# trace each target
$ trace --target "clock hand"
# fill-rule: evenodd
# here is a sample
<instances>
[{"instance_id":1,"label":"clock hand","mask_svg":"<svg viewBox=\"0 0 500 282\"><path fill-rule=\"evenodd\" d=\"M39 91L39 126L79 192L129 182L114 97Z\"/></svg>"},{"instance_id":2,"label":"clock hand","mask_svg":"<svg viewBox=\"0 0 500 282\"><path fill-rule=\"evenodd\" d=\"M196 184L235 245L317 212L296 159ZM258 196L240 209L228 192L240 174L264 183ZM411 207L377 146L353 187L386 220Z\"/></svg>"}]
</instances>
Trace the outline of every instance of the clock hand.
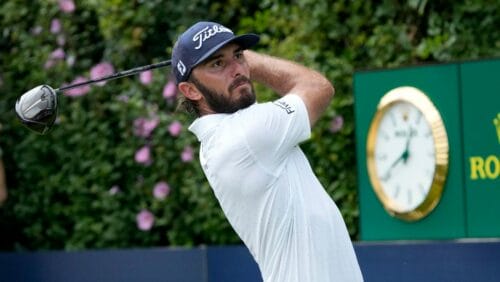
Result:
<instances>
[{"instance_id":1,"label":"clock hand","mask_svg":"<svg viewBox=\"0 0 500 282\"><path fill-rule=\"evenodd\" d=\"M391 172L394 167L400 162L401 162L402 160L405 165L409 157L409 147L412 136L411 132L412 132L411 128L410 126L408 133L408 137L406 142L405 149L399 158L396 159L391 165L388 169L386 173L381 177L381 180L386 181L391 177Z\"/></svg>"},{"instance_id":2,"label":"clock hand","mask_svg":"<svg viewBox=\"0 0 500 282\"><path fill-rule=\"evenodd\" d=\"M409 148L410 142L412 138L412 130L411 125L408 131L408 136L405 148L405 150L402 155L403 161L406 165L407 160L408 162L409 154Z\"/></svg>"},{"instance_id":3,"label":"clock hand","mask_svg":"<svg viewBox=\"0 0 500 282\"><path fill-rule=\"evenodd\" d=\"M380 178L384 181L388 180L391 176L391 172L394 167L400 162L406 158L407 153L406 149L401 156L394 161L388 169L386 173Z\"/></svg>"}]
</instances>

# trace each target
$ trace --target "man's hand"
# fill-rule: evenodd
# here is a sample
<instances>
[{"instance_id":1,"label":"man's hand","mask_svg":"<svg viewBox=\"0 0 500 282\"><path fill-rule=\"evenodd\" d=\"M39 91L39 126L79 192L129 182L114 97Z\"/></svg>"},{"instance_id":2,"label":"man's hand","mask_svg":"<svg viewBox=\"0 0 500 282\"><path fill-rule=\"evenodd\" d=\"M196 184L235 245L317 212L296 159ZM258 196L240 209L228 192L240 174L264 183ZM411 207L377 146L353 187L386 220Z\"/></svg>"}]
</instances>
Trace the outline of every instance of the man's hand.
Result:
<instances>
[{"instance_id":1,"label":"man's hand","mask_svg":"<svg viewBox=\"0 0 500 282\"><path fill-rule=\"evenodd\" d=\"M321 74L313 70L293 62L270 56L257 53L249 50L245 50L244 55L250 67L250 78L253 80L271 88L281 96L291 93L295 94L302 98L307 108L311 127L316 122L329 105L330 101L334 94L334 89L331 83Z\"/></svg>"}]
</instances>

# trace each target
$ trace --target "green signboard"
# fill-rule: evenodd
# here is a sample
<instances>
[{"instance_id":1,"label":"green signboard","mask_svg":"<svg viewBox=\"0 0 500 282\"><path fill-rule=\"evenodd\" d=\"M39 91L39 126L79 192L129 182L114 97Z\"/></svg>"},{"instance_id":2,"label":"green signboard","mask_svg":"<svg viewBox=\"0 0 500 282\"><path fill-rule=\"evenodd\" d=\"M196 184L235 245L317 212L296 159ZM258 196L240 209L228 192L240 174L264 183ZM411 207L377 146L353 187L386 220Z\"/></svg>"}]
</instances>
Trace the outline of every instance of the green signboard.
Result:
<instances>
[{"instance_id":1,"label":"green signboard","mask_svg":"<svg viewBox=\"0 0 500 282\"><path fill-rule=\"evenodd\" d=\"M463 63L460 67L461 78L464 154L463 161L465 165L464 177L466 196L468 232L468 237L500 237L500 231L500 120L500 60Z\"/></svg>"},{"instance_id":2,"label":"green signboard","mask_svg":"<svg viewBox=\"0 0 500 282\"><path fill-rule=\"evenodd\" d=\"M438 239L449 239L471 237L491 237L500 235L500 205L496 204L500 199L499 166L500 132L500 102L500 60L484 61L412 67L384 70L362 71L356 73L354 79L354 89L360 211L361 240ZM411 217L399 216L387 206L398 206L398 196L403 203L426 191L435 190L434 184L427 190L424 173L437 175L438 168L422 161L425 155L441 158L435 154L439 148L434 151L425 148L424 141L436 135L433 124L429 122L428 130L418 128L420 110L411 110L411 103L395 104L393 113L380 105L386 103L390 92L401 90L413 89L427 97L444 124L447 140L447 164L445 178L436 180L445 182L439 189L440 197L427 193L436 199L432 205L426 200L420 206L430 205L429 212L419 214L418 209L409 213ZM377 142L386 142L386 154L376 153ZM383 115L390 115L385 122L394 125L382 130ZM391 168L396 167L391 174L385 173L384 160ZM379 192L385 184L388 197ZM406 149L401 156L401 147L397 141L401 144L406 144ZM384 138L371 136L378 130ZM402 95L412 97L413 90ZM420 166L411 166L411 162L420 162ZM381 163L379 170L372 163ZM411 169L423 171L414 174ZM423 114L427 118L436 114ZM426 113L427 109L420 108L421 112ZM399 113L402 121L397 121ZM399 181L387 179L389 176Z\"/></svg>"}]
</instances>

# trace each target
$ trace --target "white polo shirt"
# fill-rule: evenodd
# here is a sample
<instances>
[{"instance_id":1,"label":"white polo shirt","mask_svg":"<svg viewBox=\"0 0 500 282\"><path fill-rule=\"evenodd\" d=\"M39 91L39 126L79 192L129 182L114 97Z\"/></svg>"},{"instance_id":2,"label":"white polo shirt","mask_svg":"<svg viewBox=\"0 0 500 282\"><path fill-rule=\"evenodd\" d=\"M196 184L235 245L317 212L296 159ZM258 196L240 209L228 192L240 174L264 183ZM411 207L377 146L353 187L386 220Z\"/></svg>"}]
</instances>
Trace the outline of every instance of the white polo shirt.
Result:
<instances>
[{"instance_id":1,"label":"white polo shirt","mask_svg":"<svg viewBox=\"0 0 500 282\"><path fill-rule=\"evenodd\" d=\"M248 248L259 266L264 282L319 282L342 281L354 282L363 280L356 256L345 225L338 208L317 179L298 144L311 136L308 115L305 105L299 96L290 94L272 102L256 104L232 114L213 114L204 116L195 120L189 129L196 135L201 143L200 159L203 170L229 222Z\"/></svg>"}]
</instances>

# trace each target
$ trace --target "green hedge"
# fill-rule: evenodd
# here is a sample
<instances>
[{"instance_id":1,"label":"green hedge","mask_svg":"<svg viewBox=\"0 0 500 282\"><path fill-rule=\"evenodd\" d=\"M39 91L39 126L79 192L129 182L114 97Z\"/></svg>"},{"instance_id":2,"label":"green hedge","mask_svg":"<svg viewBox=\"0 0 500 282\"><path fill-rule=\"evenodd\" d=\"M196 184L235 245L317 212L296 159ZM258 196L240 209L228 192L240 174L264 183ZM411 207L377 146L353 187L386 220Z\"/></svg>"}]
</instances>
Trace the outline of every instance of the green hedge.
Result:
<instances>
[{"instance_id":1,"label":"green hedge","mask_svg":"<svg viewBox=\"0 0 500 282\"><path fill-rule=\"evenodd\" d=\"M500 9L497 1L367 1L355 0L333 1L237 1L158 1L87 0L75 1L75 10L64 10L60 1L5 0L0 5L0 94L1 124L0 141L8 180L9 200L0 208L1 248L8 250L118 248L173 245L232 244L240 241L225 219L203 175L197 160L198 145L194 136L186 130L192 118L175 112L175 99L163 97L170 80L168 68L153 71L152 83L143 84L138 76L107 82L104 88L94 84L85 95L74 97L60 95L60 111L56 126L48 135L40 136L29 132L16 121L13 106L18 96L39 84L48 84L54 87L69 83L79 76L89 77L91 68L102 62L110 63L117 71L168 59L176 36L195 21L203 19L218 21L240 32L255 32L263 35L258 50L294 60L321 71L334 83L337 93L333 102L314 130L312 139L302 146L324 186L336 201L345 217L352 239L358 239L358 219L352 83L354 70L476 59L500 56ZM142 231L137 224L138 213L154 217L154 224ZM136 152L145 146L150 149L151 160L145 163L137 163ZM153 131L138 135L137 123L142 120L157 124ZM158 183L167 184L170 190L165 198L155 197L153 191ZM271 99L274 94L257 85L260 99ZM179 135L169 126L182 126Z\"/></svg>"}]
</instances>

